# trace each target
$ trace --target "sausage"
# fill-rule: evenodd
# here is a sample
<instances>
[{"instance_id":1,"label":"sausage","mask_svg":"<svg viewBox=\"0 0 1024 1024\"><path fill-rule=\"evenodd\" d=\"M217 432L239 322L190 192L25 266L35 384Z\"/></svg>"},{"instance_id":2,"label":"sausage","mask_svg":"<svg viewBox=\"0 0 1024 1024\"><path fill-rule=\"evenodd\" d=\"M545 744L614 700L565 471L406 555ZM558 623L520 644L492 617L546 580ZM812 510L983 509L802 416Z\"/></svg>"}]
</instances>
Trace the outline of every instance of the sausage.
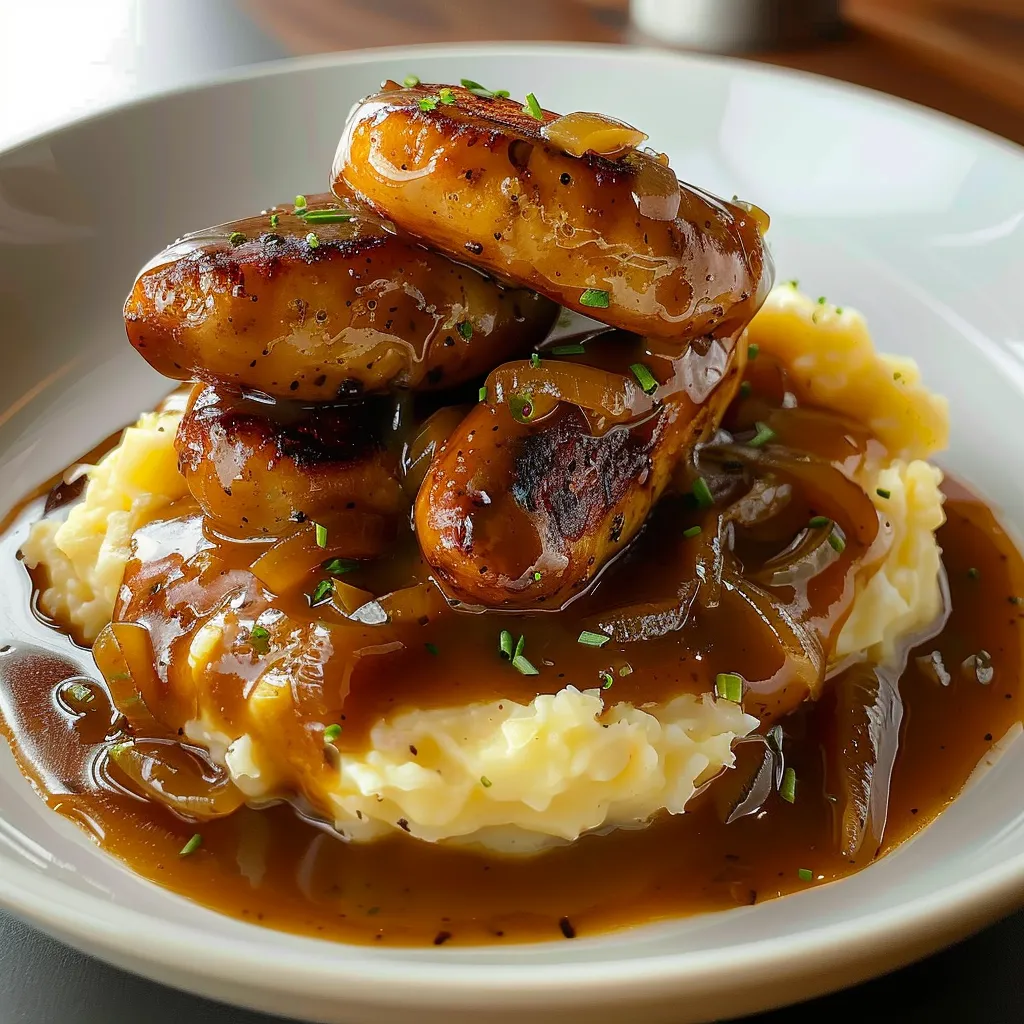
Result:
<instances>
[{"instance_id":1,"label":"sausage","mask_svg":"<svg viewBox=\"0 0 1024 1024\"><path fill-rule=\"evenodd\" d=\"M655 391L652 411L635 422L614 424L599 435L593 429L594 417L577 404L562 401L539 420L523 422L513 401L478 403L444 444L431 467L415 501L415 522L420 546L446 596L474 606L557 610L582 593L609 561L626 548L669 483L682 458L714 432L739 383L747 348L742 335L726 340L703 339L691 345L684 354L658 370L670 393Z\"/></svg>"},{"instance_id":2,"label":"sausage","mask_svg":"<svg viewBox=\"0 0 1024 1024\"><path fill-rule=\"evenodd\" d=\"M342 406L301 407L298 403L258 401L217 385L195 384L176 436L179 465L194 498L218 530L233 537L275 537L294 529L294 523L310 520L327 525L335 518L351 520L353 512L380 518L389 528L375 531L382 539L394 536L408 505L399 476L398 453L386 446L384 430L390 405L385 398Z\"/></svg>"},{"instance_id":3,"label":"sausage","mask_svg":"<svg viewBox=\"0 0 1024 1024\"><path fill-rule=\"evenodd\" d=\"M123 310L129 341L159 373L177 380L200 379L304 401L331 401L340 396L398 388L429 389L448 387L470 379L543 338L558 312L555 304L526 290L503 288L492 279L396 234L374 213L344 192L338 200L328 195L310 197L302 217L288 207L187 235L156 257L140 272Z\"/></svg>"},{"instance_id":4,"label":"sausage","mask_svg":"<svg viewBox=\"0 0 1024 1024\"><path fill-rule=\"evenodd\" d=\"M727 337L748 324L772 285L772 264L761 234L767 218L758 210L722 201L679 180L657 157L622 142L647 138L629 127L595 115L558 115L538 108L539 120L510 99L481 97L464 88L423 85L408 89L391 82L355 107L343 131L331 176L339 196L353 190L402 229L449 255L533 289L568 307L620 328L653 337L691 339L711 333ZM582 148L591 142L601 145L607 157Z\"/></svg>"}]
</instances>

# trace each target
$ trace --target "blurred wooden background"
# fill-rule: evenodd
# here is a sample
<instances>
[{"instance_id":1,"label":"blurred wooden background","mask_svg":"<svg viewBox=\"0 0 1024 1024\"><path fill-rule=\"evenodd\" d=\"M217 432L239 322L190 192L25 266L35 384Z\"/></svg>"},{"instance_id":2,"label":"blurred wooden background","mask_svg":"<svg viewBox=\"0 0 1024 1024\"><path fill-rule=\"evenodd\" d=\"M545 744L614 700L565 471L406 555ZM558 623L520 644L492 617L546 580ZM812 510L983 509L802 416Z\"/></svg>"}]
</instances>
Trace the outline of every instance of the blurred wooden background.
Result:
<instances>
[{"instance_id":1,"label":"blurred wooden background","mask_svg":"<svg viewBox=\"0 0 1024 1024\"><path fill-rule=\"evenodd\" d=\"M840 37L804 47L749 55L752 59L827 75L906 98L956 116L1024 144L1024 0L842 0L845 29ZM626 0L516 0L506 5L484 0L241 0L241 4L266 32L295 54L425 42L505 40L512 41L545 40L593 42L633 42Z\"/></svg>"}]
</instances>

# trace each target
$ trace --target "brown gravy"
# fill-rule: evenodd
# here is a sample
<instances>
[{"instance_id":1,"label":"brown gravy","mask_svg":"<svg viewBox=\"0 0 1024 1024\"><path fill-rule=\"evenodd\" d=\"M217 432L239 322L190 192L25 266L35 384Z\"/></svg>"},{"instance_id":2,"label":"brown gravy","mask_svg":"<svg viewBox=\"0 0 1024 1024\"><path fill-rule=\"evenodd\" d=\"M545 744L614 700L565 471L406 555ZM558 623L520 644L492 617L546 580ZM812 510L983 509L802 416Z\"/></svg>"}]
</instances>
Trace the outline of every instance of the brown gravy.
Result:
<instances>
[{"instance_id":1,"label":"brown gravy","mask_svg":"<svg viewBox=\"0 0 1024 1024\"><path fill-rule=\"evenodd\" d=\"M752 813L725 824L737 787L710 787L683 816L659 820L646 829L591 836L534 857L516 859L421 843L403 835L364 845L342 842L286 805L249 809L198 826L132 794L103 768L98 754L120 725L88 651L29 615L0 639L0 718L21 766L50 807L82 825L101 846L147 878L216 910L279 929L349 942L405 945L513 942L590 935L615 927L758 902L850 874L871 857L843 858L835 840L837 803L830 780L836 767L827 739L835 711L835 683L818 703L804 703L782 720L784 760L800 780L797 799L789 804L772 788ZM889 851L932 819L955 797L981 757L1021 718L1021 624L1024 620L1024 563L988 509L962 486L947 481L946 523L940 533L952 610L942 633L913 650L898 686L903 710L881 852ZM498 696L526 699L564 685L563 670L583 685L594 685L609 655L574 643L579 629L600 614L600 593L556 615L500 616L448 613L426 628L423 645L378 676L374 687L355 688L345 708L342 744L357 744L372 717L414 701L426 705ZM632 658L634 673L614 678L615 698L640 702L713 687L714 671L745 669L712 656L700 667L668 660L663 640ZM655 594L669 571L663 565L669 528L678 535L678 507L666 500L631 554L607 570L602 587L620 603ZM21 588L27 609L31 583L14 561L29 524L43 513L39 497L14 514L0 543L7 587ZM495 634L503 627L529 635L528 654L546 668L540 677L523 677L495 659ZM763 747L741 745L736 780L748 779ZM197 830L203 836L200 848L185 858L179 852ZM384 581L365 576L355 582L379 593ZM415 579L419 570L412 555L400 575ZM219 553L228 564L237 558L230 543ZM465 693L460 678L483 680ZM942 685L935 664L948 670L948 684ZM970 659L984 650L983 671Z\"/></svg>"}]
</instances>

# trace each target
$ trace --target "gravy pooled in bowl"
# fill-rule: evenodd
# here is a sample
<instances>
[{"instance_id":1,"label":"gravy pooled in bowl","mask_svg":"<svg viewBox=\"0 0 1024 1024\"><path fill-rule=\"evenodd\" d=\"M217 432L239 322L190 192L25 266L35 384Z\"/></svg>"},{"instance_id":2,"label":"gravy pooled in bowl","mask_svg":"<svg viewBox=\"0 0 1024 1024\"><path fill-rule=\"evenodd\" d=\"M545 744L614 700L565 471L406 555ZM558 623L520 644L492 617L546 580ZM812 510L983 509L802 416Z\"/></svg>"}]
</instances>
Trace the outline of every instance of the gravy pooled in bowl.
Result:
<instances>
[{"instance_id":1,"label":"gravy pooled in bowl","mask_svg":"<svg viewBox=\"0 0 1024 1024\"><path fill-rule=\"evenodd\" d=\"M24 561L38 622L0 652L0 712L21 766L46 799L139 873L211 907L277 928L353 942L463 944L571 938L618 926L762 901L857 871L911 835L955 797L974 768L1018 723L1024 564L988 509L928 461L947 444L947 408L910 361L878 354L860 315L771 282L761 211L672 182L680 202L668 204L664 161L638 149L641 133L590 115L562 118L471 84L393 87L354 109L335 170L337 193L199 233L150 261L125 307L132 343L164 373L196 380L11 515L0 553ZM389 190L379 170L428 137L438 180ZM567 239L590 234L605 254L558 277ZM451 238L492 218L496 244L454 251ZM551 326L555 302L606 323ZM670 281L635 269L666 256ZM529 227L557 212L563 226L550 236ZM643 178L630 210L621 207L624 183ZM439 183L461 178L459 207ZM376 258L372 283L351 272ZM715 266L686 254L715 252Z\"/></svg>"}]
</instances>

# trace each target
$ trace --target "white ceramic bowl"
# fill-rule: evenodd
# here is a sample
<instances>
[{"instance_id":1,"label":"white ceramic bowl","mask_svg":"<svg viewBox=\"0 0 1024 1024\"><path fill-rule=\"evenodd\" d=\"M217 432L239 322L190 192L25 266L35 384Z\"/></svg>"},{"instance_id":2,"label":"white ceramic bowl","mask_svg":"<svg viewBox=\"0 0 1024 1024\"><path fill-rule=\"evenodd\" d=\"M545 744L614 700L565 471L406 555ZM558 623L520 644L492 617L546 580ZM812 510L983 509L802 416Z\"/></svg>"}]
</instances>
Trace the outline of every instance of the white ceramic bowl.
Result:
<instances>
[{"instance_id":1,"label":"white ceramic bowl","mask_svg":"<svg viewBox=\"0 0 1024 1024\"><path fill-rule=\"evenodd\" d=\"M758 202L773 215L771 236L781 276L866 313L881 347L917 357L931 386L951 396L953 443L944 463L996 502L1019 535L1024 524L1024 475L1020 450L1024 394L1024 153L1005 142L922 109L818 78L735 62L595 47L475 46L392 50L276 65L136 104L40 136L0 155L0 330L4 360L0 388L0 461L6 506L157 399L167 386L129 349L120 320L121 302L141 261L184 230L245 214L294 194L324 188L340 126L351 103L387 77L415 73L428 82L471 77L521 96L531 90L550 108L602 110L643 127L686 180ZM982 925L1018 902L1024 885L1024 744L1020 744L919 838L856 877L763 905L582 940L512 948L393 950L343 946L267 931L207 911L130 874L35 797L5 748L0 754L0 903L43 929L97 956L172 985L270 1011L338 1022L494 1022L642 1019L676 1024L748 1012L819 993L904 963ZM27 610L11 600L0 608L0 630L20 631Z\"/></svg>"}]
</instances>

